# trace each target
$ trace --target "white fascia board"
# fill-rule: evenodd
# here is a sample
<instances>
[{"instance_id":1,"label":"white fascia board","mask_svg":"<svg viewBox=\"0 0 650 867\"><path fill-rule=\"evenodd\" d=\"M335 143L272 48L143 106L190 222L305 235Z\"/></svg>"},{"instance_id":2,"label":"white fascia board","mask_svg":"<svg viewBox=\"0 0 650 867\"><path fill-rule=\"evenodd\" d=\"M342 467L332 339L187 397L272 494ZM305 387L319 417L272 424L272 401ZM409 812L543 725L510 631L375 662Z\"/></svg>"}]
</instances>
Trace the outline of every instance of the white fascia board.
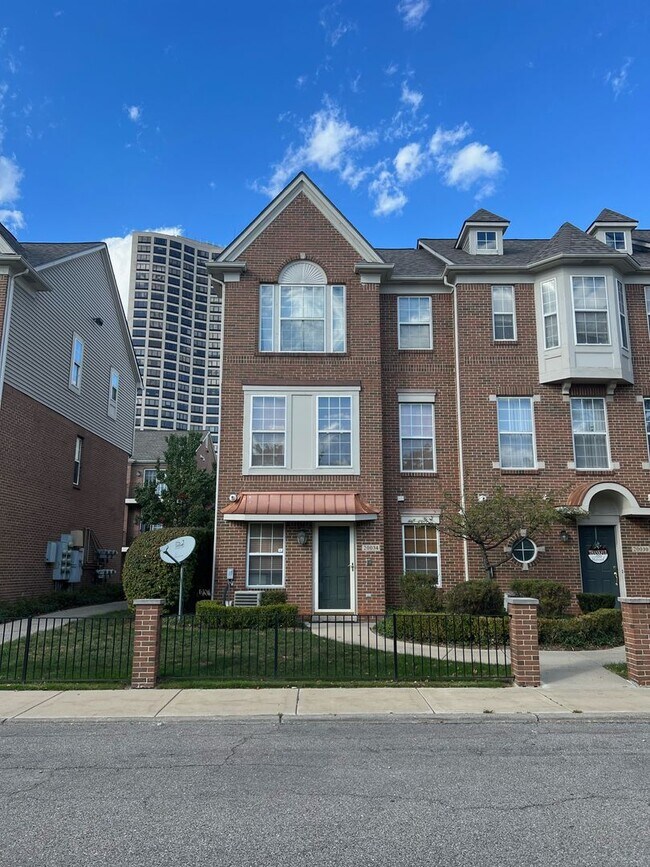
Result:
<instances>
[{"instance_id":1,"label":"white fascia board","mask_svg":"<svg viewBox=\"0 0 650 867\"><path fill-rule=\"evenodd\" d=\"M376 251L368 242L306 175L301 172L270 203L224 250L216 261L220 263L238 259L244 251L284 210L299 194L303 193L359 254L366 262L383 263L382 259Z\"/></svg>"},{"instance_id":2,"label":"white fascia board","mask_svg":"<svg viewBox=\"0 0 650 867\"><path fill-rule=\"evenodd\" d=\"M420 238L418 241L418 248L426 250L428 252L436 258L444 263L450 266L454 264L451 261L433 248L424 243Z\"/></svg>"}]
</instances>

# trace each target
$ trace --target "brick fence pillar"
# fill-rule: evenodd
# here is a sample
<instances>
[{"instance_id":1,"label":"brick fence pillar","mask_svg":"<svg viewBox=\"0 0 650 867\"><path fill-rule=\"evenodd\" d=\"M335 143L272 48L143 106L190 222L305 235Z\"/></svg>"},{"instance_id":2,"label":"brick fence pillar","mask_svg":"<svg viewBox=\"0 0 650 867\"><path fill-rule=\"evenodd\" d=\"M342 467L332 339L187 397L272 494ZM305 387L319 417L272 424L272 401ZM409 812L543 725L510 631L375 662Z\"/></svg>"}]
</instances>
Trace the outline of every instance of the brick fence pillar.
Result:
<instances>
[{"instance_id":1,"label":"brick fence pillar","mask_svg":"<svg viewBox=\"0 0 650 867\"><path fill-rule=\"evenodd\" d=\"M161 617L165 599L142 599L134 601L135 612L134 643L131 685L133 689L155 688L158 676L160 659L161 627Z\"/></svg>"},{"instance_id":2,"label":"brick fence pillar","mask_svg":"<svg viewBox=\"0 0 650 867\"><path fill-rule=\"evenodd\" d=\"M640 686L650 687L650 597L624 597L620 599L629 680Z\"/></svg>"},{"instance_id":3,"label":"brick fence pillar","mask_svg":"<svg viewBox=\"0 0 650 867\"><path fill-rule=\"evenodd\" d=\"M508 613L510 617L510 646L511 668L514 679L516 685L522 687L539 687L541 683L538 635L537 612L539 601L533 598L522 598L508 597Z\"/></svg>"}]
</instances>

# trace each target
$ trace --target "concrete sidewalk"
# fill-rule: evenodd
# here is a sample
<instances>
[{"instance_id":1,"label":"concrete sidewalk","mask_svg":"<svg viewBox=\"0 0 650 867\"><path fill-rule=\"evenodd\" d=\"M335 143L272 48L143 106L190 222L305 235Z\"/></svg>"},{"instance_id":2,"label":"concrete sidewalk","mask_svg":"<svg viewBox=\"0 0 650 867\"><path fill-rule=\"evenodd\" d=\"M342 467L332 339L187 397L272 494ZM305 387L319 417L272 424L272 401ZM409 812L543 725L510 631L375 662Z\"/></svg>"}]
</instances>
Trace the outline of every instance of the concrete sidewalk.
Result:
<instances>
[{"instance_id":1,"label":"concrete sidewalk","mask_svg":"<svg viewBox=\"0 0 650 867\"><path fill-rule=\"evenodd\" d=\"M304 717L409 715L414 716L492 714L553 716L577 713L604 715L630 714L650 716L650 689L639 689L620 678L620 686L576 689L567 687L531 689L506 688L320 688L103 690L55 691L0 691L0 721L114 719L169 719L277 716Z\"/></svg>"},{"instance_id":2,"label":"concrete sidewalk","mask_svg":"<svg viewBox=\"0 0 650 867\"><path fill-rule=\"evenodd\" d=\"M128 610L128 603L124 600L115 602L98 604L61 610L41 615L35 615L32 619L32 633L60 628L66 624L62 622L56 623L57 619L86 618L120 612ZM27 634L28 618L20 620L10 621L0 624L0 645L18 640Z\"/></svg>"}]
</instances>

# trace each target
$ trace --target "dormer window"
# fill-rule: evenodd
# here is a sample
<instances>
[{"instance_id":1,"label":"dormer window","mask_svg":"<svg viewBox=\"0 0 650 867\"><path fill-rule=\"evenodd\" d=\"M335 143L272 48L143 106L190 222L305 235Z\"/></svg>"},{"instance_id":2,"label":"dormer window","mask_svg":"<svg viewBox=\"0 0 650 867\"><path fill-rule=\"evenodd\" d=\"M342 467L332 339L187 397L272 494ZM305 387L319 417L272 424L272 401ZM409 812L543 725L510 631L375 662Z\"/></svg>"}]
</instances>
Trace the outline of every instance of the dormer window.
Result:
<instances>
[{"instance_id":1,"label":"dormer window","mask_svg":"<svg viewBox=\"0 0 650 867\"><path fill-rule=\"evenodd\" d=\"M605 241L606 245L615 250L626 251L626 245L625 232L621 231L605 231Z\"/></svg>"},{"instance_id":2,"label":"dormer window","mask_svg":"<svg viewBox=\"0 0 650 867\"><path fill-rule=\"evenodd\" d=\"M498 251L497 235L496 231L486 231L480 230L476 232L476 253L497 253Z\"/></svg>"}]
</instances>

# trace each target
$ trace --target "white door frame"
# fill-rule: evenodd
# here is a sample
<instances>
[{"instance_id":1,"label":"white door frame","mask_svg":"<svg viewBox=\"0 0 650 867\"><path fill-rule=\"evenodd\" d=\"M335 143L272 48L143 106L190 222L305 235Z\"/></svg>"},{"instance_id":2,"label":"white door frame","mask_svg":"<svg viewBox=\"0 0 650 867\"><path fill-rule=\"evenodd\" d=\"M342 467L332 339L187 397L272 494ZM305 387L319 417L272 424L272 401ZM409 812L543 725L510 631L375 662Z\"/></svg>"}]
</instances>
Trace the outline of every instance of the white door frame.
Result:
<instances>
[{"instance_id":1,"label":"white door frame","mask_svg":"<svg viewBox=\"0 0 650 867\"><path fill-rule=\"evenodd\" d=\"M345 613L356 614L356 528L354 523L343 522L326 522L314 524L313 529L313 610L317 613L339 612L339 609L318 609L319 587L319 559L318 555L319 547L320 527L347 527L349 531L349 542L350 546L349 559L350 589L350 609L345 609Z\"/></svg>"},{"instance_id":2,"label":"white door frame","mask_svg":"<svg viewBox=\"0 0 650 867\"><path fill-rule=\"evenodd\" d=\"M611 514L598 514L586 518L582 518L577 521L578 528L582 526L613 526L615 542L619 582L619 596L623 597L626 596L625 573L620 525L620 516ZM584 583L582 571L582 560L579 547L578 553L582 591L584 592ZM579 535L578 537L578 547L579 545Z\"/></svg>"}]
</instances>

